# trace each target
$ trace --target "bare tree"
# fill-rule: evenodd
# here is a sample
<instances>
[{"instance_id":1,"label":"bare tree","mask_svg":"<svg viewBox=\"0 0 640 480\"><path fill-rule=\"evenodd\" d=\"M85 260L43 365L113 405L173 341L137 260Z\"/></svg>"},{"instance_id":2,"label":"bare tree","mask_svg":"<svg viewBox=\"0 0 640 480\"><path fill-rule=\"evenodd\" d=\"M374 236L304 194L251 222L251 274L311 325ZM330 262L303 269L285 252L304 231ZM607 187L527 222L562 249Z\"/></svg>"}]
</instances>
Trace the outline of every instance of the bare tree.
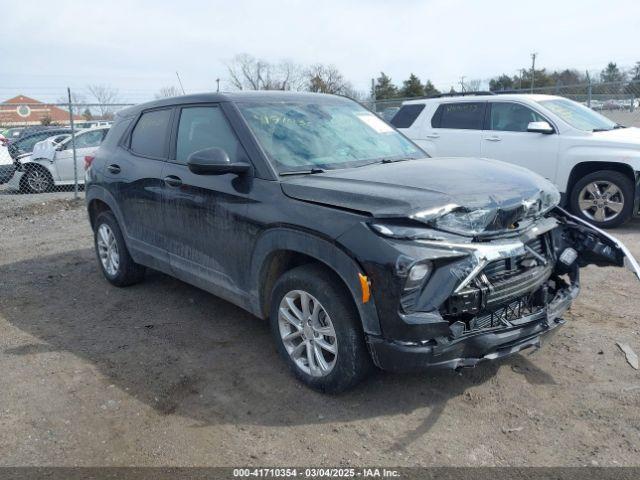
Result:
<instances>
[{"instance_id":1,"label":"bare tree","mask_svg":"<svg viewBox=\"0 0 640 480\"><path fill-rule=\"evenodd\" d=\"M347 90L352 89L351 85L344 78L335 65L326 65L317 63L307 69L306 75L307 79L307 90L313 92L336 94L344 94Z\"/></svg>"},{"instance_id":2,"label":"bare tree","mask_svg":"<svg viewBox=\"0 0 640 480\"><path fill-rule=\"evenodd\" d=\"M86 97L83 95L72 91L71 95L72 109L72 114L75 116L80 115L84 108L81 104L86 103ZM57 99L57 103L62 104L68 104L69 99L68 96L62 96Z\"/></svg>"},{"instance_id":3,"label":"bare tree","mask_svg":"<svg viewBox=\"0 0 640 480\"><path fill-rule=\"evenodd\" d=\"M178 96L182 95L182 91L178 87L174 86L166 86L161 88L155 95L155 98L158 99L169 98Z\"/></svg>"},{"instance_id":4,"label":"bare tree","mask_svg":"<svg viewBox=\"0 0 640 480\"><path fill-rule=\"evenodd\" d=\"M99 105L98 108L101 117L107 119L113 117L113 108L111 104L117 103L119 99L119 94L118 90L107 85L99 85L88 85L87 89L91 95Z\"/></svg>"},{"instance_id":5,"label":"bare tree","mask_svg":"<svg viewBox=\"0 0 640 480\"><path fill-rule=\"evenodd\" d=\"M226 65L229 73L229 81L233 87L242 90L301 90L305 85L303 68L291 61L281 61L280 63L274 64L262 59L257 58L245 53L237 55Z\"/></svg>"},{"instance_id":6,"label":"bare tree","mask_svg":"<svg viewBox=\"0 0 640 480\"><path fill-rule=\"evenodd\" d=\"M480 89L482 82L480 79L473 79L464 83L464 90L468 92L476 92L480 91Z\"/></svg>"},{"instance_id":7,"label":"bare tree","mask_svg":"<svg viewBox=\"0 0 640 480\"><path fill-rule=\"evenodd\" d=\"M245 53L237 55L226 65L229 73L229 81L234 87L240 90L259 90L264 89L264 78L269 68L268 63Z\"/></svg>"}]
</instances>

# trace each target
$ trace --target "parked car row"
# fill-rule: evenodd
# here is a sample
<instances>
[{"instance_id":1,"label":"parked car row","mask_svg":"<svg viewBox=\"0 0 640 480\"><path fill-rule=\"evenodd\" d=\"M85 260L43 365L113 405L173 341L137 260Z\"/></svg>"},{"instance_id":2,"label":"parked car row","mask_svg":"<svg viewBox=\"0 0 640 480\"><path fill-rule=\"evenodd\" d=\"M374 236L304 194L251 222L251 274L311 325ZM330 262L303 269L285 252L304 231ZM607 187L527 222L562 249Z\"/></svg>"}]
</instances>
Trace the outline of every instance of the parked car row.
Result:
<instances>
[{"instance_id":1,"label":"parked car row","mask_svg":"<svg viewBox=\"0 0 640 480\"><path fill-rule=\"evenodd\" d=\"M640 205L640 128L627 128L576 102L565 98L546 95L487 95L456 97L444 97L406 101L390 122L433 157L484 157L500 160L527 168L552 181L562 194L564 204L580 217L599 227L608 228L620 225L639 213Z\"/></svg>"},{"instance_id":2,"label":"parked car row","mask_svg":"<svg viewBox=\"0 0 640 480\"><path fill-rule=\"evenodd\" d=\"M86 199L99 267L107 280L119 288L142 281L148 266L209 291L269 321L277 349L294 374L307 385L328 393L352 388L375 366L387 370L414 370L428 367L463 368L539 346L540 339L565 323L563 316L580 291L579 270L588 265L628 267L640 278L640 266L620 241L559 207L560 193L553 183L521 165L529 165L558 180L554 160L560 165L577 156L584 163L596 157L581 140L606 137L598 150L618 149L621 165L639 170L634 151L611 145L629 133L572 104L552 98L443 99L406 103L394 117L394 123L435 155L448 158L429 158L425 151L373 113L341 96L284 92L239 92L231 94L202 94L158 100L121 111L87 169ZM629 186L617 177L597 177L584 185L596 201L594 217L602 205L622 204L604 211L625 211ZM508 161L468 158L484 153ZM484 142L507 149L483 150Z\"/></svg>"},{"instance_id":3,"label":"parked car row","mask_svg":"<svg viewBox=\"0 0 640 480\"><path fill-rule=\"evenodd\" d=\"M78 184L84 184L84 158L93 154L101 143L110 127L102 126L78 131L75 135L76 161L74 166L71 129L63 128L40 130L22 135L16 140L5 147L6 153L0 152L0 184L7 183L12 187L26 193L44 193L58 186L74 184L77 178Z\"/></svg>"}]
</instances>

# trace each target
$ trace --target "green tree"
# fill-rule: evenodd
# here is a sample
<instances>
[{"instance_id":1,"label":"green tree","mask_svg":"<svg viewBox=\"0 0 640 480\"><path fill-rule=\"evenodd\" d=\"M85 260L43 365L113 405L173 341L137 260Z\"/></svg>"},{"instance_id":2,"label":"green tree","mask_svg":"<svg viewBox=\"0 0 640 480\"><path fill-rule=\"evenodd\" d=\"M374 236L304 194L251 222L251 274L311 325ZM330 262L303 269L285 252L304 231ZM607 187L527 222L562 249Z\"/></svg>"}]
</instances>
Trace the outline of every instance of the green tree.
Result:
<instances>
[{"instance_id":1,"label":"green tree","mask_svg":"<svg viewBox=\"0 0 640 480\"><path fill-rule=\"evenodd\" d=\"M619 82L624 81L625 77L624 73L620 71L616 63L612 62L609 62L606 68L602 70L600 74L600 78L601 82Z\"/></svg>"},{"instance_id":2,"label":"green tree","mask_svg":"<svg viewBox=\"0 0 640 480\"><path fill-rule=\"evenodd\" d=\"M490 91L499 91L510 90L514 88L514 80L506 74L503 74L498 77L492 78L489 82L489 87Z\"/></svg>"},{"instance_id":3,"label":"green tree","mask_svg":"<svg viewBox=\"0 0 640 480\"><path fill-rule=\"evenodd\" d=\"M631 73L632 77L632 81L640 81L640 61L638 61L632 69Z\"/></svg>"},{"instance_id":4,"label":"green tree","mask_svg":"<svg viewBox=\"0 0 640 480\"><path fill-rule=\"evenodd\" d=\"M567 69L560 71L555 71L550 75L550 79L557 85L572 86L584 83L587 81L584 75L579 72L579 71L571 69Z\"/></svg>"},{"instance_id":5,"label":"green tree","mask_svg":"<svg viewBox=\"0 0 640 480\"><path fill-rule=\"evenodd\" d=\"M432 96L439 95L440 91L436 88L430 80L427 80L425 84L424 85L424 95L427 96Z\"/></svg>"},{"instance_id":6,"label":"green tree","mask_svg":"<svg viewBox=\"0 0 640 480\"><path fill-rule=\"evenodd\" d=\"M403 82L403 86L400 92L400 96L405 97L420 97L425 95L424 86L419 79L415 74L411 73L408 79Z\"/></svg>"},{"instance_id":7,"label":"green tree","mask_svg":"<svg viewBox=\"0 0 640 480\"><path fill-rule=\"evenodd\" d=\"M394 98L398 97L398 91L397 87L393 84L391 78L382 71L380 77L377 78L376 83L374 87L375 96L376 100L381 100Z\"/></svg>"},{"instance_id":8,"label":"green tree","mask_svg":"<svg viewBox=\"0 0 640 480\"><path fill-rule=\"evenodd\" d=\"M534 72L534 88L555 86L555 81L550 76L547 72L543 67L542 69L536 69ZM522 88L526 89L530 88L531 84L531 70L527 69L522 72Z\"/></svg>"}]
</instances>

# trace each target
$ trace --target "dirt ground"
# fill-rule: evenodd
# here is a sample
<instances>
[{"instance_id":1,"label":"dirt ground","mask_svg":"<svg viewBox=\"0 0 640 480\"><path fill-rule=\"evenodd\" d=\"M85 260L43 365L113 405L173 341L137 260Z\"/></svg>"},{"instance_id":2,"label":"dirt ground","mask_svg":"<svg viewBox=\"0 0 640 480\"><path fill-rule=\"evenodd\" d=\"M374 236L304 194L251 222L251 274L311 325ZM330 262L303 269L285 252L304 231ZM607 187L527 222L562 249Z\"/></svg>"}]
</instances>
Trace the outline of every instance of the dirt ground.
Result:
<instances>
[{"instance_id":1,"label":"dirt ground","mask_svg":"<svg viewBox=\"0 0 640 480\"><path fill-rule=\"evenodd\" d=\"M150 273L145 283L122 290L109 285L98 272L84 206L52 196L0 195L0 465L173 465L177 466L316 465L346 466L483 465L640 465L640 372L630 368L615 341L626 342L640 354L640 284L627 270L591 267L583 271L583 292L567 316L568 324L533 354L525 353L459 373L445 371L406 375L378 373L354 391L333 398L313 392L296 383L277 356L266 324L227 302L159 273ZM640 221L614 232L640 257Z\"/></svg>"}]
</instances>

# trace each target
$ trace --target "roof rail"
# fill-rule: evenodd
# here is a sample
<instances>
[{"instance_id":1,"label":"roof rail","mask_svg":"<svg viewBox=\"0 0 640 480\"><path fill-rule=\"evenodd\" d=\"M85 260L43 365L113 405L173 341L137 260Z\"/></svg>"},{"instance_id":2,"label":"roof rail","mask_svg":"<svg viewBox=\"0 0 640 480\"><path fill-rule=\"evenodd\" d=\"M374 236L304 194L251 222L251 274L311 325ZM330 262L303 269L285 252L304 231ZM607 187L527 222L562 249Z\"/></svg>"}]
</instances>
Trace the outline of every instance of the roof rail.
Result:
<instances>
[{"instance_id":1,"label":"roof rail","mask_svg":"<svg viewBox=\"0 0 640 480\"><path fill-rule=\"evenodd\" d=\"M430 98L452 97L463 96L468 96L491 95L495 95L495 92L489 91L475 91L471 92L456 92L444 93L436 95Z\"/></svg>"}]
</instances>

